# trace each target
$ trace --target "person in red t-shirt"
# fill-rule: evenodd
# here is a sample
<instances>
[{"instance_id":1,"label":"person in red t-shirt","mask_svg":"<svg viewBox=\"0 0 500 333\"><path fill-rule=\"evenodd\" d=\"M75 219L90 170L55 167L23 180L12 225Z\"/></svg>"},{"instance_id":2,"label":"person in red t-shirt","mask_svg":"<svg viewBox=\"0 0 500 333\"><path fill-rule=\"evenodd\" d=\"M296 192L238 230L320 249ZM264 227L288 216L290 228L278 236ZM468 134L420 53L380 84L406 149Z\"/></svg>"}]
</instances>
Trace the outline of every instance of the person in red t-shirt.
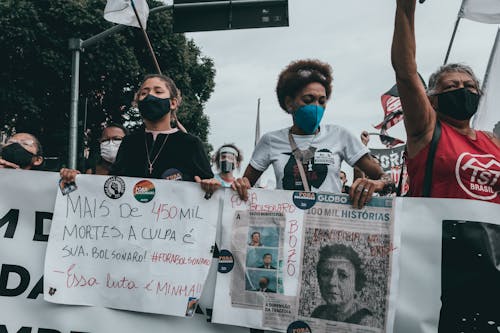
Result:
<instances>
[{"instance_id":1,"label":"person in red t-shirt","mask_svg":"<svg viewBox=\"0 0 500 333\"><path fill-rule=\"evenodd\" d=\"M500 203L500 140L491 133L475 130L470 127L470 118L476 113L481 93L478 80L470 67L460 64L450 64L440 67L430 78L427 92L418 75L415 57L416 49L414 19L416 0L397 0L397 5L392 50L392 64L396 74L397 85L403 109L405 126L407 134L408 172L410 179L410 196L426 196L444 198L466 198ZM436 124L441 126L441 135L436 146L433 166L431 172L430 193L424 192L424 177L427 160Z\"/></svg>"}]
</instances>

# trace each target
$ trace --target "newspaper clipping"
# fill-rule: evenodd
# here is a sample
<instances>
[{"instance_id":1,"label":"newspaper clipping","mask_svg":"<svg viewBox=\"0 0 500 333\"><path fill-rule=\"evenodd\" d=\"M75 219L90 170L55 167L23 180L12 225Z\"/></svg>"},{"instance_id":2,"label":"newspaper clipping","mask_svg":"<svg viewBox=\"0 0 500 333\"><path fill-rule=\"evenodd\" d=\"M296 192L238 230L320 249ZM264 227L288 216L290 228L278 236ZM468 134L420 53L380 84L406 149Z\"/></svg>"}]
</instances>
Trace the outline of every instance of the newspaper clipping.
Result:
<instances>
[{"instance_id":1,"label":"newspaper clipping","mask_svg":"<svg viewBox=\"0 0 500 333\"><path fill-rule=\"evenodd\" d=\"M314 332L382 332L391 331L391 325L389 318L389 303L391 280L391 265L393 254L395 248L392 229L393 219L392 200L388 198L374 198L369 206L362 210L353 210L347 202L346 196L319 194L315 205L306 212L304 219L303 244L303 253L300 270L299 297L290 297L279 295L279 278L277 285L271 284L269 288L278 292L273 294L263 293L265 300L263 315L263 326L275 329L282 330L295 320L299 319L307 323ZM254 281L262 282L257 274Z\"/></svg>"},{"instance_id":2,"label":"newspaper clipping","mask_svg":"<svg viewBox=\"0 0 500 333\"><path fill-rule=\"evenodd\" d=\"M373 198L364 209L353 209L347 196L323 193L297 192L280 193L280 199L268 197L266 191L257 191L258 205L235 208L226 224L231 237L228 244L236 262L230 275L218 276L219 291L230 297L230 305L221 296L217 304L228 307L225 316L219 316L217 320L226 323L240 324L250 327L284 332L299 322L315 332L392 332L394 313L393 305L396 269L392 266L396 261L398 242L394 230L393 199L388 197ZM293 211L285 209L256 209L264 207L273 207L276 200L287 200Z\"/></svg>"}]
</instances>

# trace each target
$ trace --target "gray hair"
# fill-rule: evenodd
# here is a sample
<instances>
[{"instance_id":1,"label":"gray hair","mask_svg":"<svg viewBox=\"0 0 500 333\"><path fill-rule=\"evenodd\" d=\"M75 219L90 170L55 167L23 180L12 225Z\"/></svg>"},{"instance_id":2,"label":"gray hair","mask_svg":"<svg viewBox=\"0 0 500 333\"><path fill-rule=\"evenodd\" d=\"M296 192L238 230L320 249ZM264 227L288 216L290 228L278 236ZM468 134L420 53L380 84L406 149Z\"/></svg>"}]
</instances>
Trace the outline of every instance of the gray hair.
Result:
<instances>
[{"instance_id":1,"label":"gray hair","mask_svg":"<svg viewBox=\"0 0 500 333\"><path fill-rule=\"evenodd\" d=\"M444 73L453 72L457 72L464 73L470 76L474 82L480 95L482 95L482 92L480 88L480 84L478 79L474 73L471 67L467 65L459 63L450 63L440 67L430 76L427 91L427 95L432 95L436 93L436 88L439 81Z\"/></svg>"}]
</instances>

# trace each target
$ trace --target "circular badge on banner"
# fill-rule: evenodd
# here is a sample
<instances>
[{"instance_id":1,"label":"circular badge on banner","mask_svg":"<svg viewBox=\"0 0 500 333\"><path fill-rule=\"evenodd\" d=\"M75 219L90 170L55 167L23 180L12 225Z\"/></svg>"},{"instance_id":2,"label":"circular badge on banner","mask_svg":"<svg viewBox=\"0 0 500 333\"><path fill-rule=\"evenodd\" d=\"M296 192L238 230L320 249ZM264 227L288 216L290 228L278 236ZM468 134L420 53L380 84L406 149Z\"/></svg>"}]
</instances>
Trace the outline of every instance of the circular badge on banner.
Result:
<instances>
[{"instance_id":1,"label":"circular badge on banner","mask_svg":"<svg viewBox=\"0 0 500 333\"><path fill-rule=\"evenodd\" d=\"M106 196L112 199L116 199L121 198L125 191L125 183L123 179L119 177L115 176L112 176L107 179L104 184L104 192Z\"/></svg>"},{"instance_id":2,"label":"circular badge on banner","mask_svg":"<svg viewBox=\"0 0 500 333\"><path fill-rule=\"evenodd\" d=\"M152 200L155 194L155 189L154 184L150 181L146 180L142 180L137 183L134 186L133 190L133 194L136 200L142 203L146 203Z\"/></svg>"},{"instance_id":3,"label":"circular badge on banner","mask_svg":"<svg viewBox=\"0 0 500 333\"><path fill-rule=\"evenodd\" d=\"M310 333L312 332L311 329L308 324L303 321L293 321L288 327L286 332L289 333Z\"/></svg>"},{"instance_id":4,"label":"circular badge on banner","mask_svg":"<svg viewBox=\"0 0 500 333\"><path fill-rule=\"evenodd\" d=\"M223 273L228 273L233 269L234 265L234 259L232 253L229 251L224 249L219 251L219 255L218 272Z\"/></svg>"},{"instance_id":5,"label":"circular badge on banner","mask_svg":"<svg viewBox=\"0 0 500 333\"><path fill-rule=\"evenodd\" d=\"M293 195L293 201L296 206L300 209L305 210L310 208L313 207L316 202L317 198L317 197L316 193L312 192L294 192Z\"/></svg>"}]
</instances>

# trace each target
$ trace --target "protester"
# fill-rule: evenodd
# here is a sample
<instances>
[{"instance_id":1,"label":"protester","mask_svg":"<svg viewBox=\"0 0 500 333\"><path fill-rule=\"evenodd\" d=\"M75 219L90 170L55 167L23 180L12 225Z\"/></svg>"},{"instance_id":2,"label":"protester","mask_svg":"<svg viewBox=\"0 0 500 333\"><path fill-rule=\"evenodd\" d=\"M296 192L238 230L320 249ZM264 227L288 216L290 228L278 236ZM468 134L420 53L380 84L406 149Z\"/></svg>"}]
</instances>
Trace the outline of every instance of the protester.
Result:
<instances>
[{"instance_id":1,"label":"protester","mask_svg":"<svg viewBox=\"0 0 500 333\"><path fill-rule=\"evenodd\" d=\"M217 168L219 172L214 177L221 183L222 187L231 187L231 185L235 179L233 173L234 170L240 167L243 157L240 150L233 144L225 144L216 151L213 159Z\"/></svg>"},{"instance_id":2,"label":"protester","mask_svg":"<svg viewBox=\"0 0 500 333\"><path fill-rule=\"evenodd\" d=\"M128 134L128 130L124 126L117 124L111 124L102 130L101 136L99 140L99 156L96 164L90 168L86 170L86 174L108 175L110 172L112 164L115 162L118 151L122 141L124 137Z\"/></svg>"},{"instance_id":3,"label":"protester","mask_svg":"<svg viewBox=\"0 0 500 333\"><path fill-rule=\"evenodd\" d=\"M6 143L2 148L0 155L0 168L7 168L29 170L35 170L40 169L44 162L42 146L39 141L34 135L27 133L17 133L9 138Z\"/></svg>"},{"instance_id":4,"label":"protester","mask_svg":"<svg viewBox=\"0 0 500 333\"><path fill-rule=\"evenodd\" d=\"M276 91L280 107L292 117L293 126L265 134L258 143L243 177L234 182L233 187L244 201L248 197L247 189L254 185L264 171L272 164L275 172L277 189L304 190L341 193L341 183L339 177L341 163L345 161L352 166L358 166L369 175L371 179L359 179L354 182L350 192L354 207L362 207L369 201L375 191L382 191L390 186L390 178L380 179L384 174L381 168L370 158L369 151L360 141L339 125L319 125L332 91L332 74L330 65L316 60L297 60L288 65L279 75Z\"/></svg>"},{"instance_id":5,"label":"protester","mask_svg":"<svg viewBox=\"0 0 500 333\"><path fill-rule=\"evenodd\" d=\"M414 30L414 20L416 0L397 0L395 27L392 48L392 62L396 75L398 89L402 105L407 136L408 170L410 181L410 196L421 196L474 199L500 203L500 141L490 133L472 129L469 124L471 117L476 113L481 93L478 80L470 67L460 64L450 64L442 66L430 77L427 92L418 75L415 57L416 44Z\"/></svg>"},{"instance_id":6,"label":"protester","mask_svg":"<svg viewBox=\"0 0 500 333\"><path fill-rule=\"evenodd\" d=\"M340 244L323 246L319 252L319 258L316 269L318 282L321 295L326 304L316 307L310 317L333 321L336 321L360 325L373 326L375 320L372 312L355 298L355 294L363 289L366 279L361 267L361 260L359 256L351 247Z\"/></svg>"},{"instance_id":7,"label":"protester","mask_svg":"<svg viewBox=\"0 0 500 333\"><path fill-rule=\"evenodd\" d=\"M171 127L171 110L177 109L178 99L178 90L173 80L166 76L158 74L152 74L145 77L136 95L136 102L144 122L145 128L137 131L123 138L116 159L111 169L111 174L125 176L146 178L172 179L198 182L207 193L211 193L221 185L214 178L207 155L200 140L194 136ZM61 171L61 175L66 182L74 180L74 175L72 179Z\"/></svg>"}]
</instances>

